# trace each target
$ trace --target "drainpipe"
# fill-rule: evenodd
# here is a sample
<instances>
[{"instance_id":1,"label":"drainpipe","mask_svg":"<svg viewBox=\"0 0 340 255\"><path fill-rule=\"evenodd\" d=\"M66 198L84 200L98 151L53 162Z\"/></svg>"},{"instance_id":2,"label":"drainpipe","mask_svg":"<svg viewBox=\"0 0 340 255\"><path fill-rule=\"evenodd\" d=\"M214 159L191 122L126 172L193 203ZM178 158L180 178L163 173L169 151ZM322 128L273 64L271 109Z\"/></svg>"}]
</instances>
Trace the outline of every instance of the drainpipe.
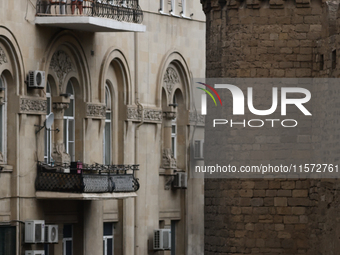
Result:
<instances>
[{"instance_id":1,"label":"drainpipe","mask_svg":"<svg viewBox=\"0 0 340 255\"><path fill-rule=\"evenodd\" d=\"M138 36L138 32L134 33L135 63L135 102L138 108L138 113L142 114L141 115L141 121L136 125L135 130L135 150L134 154L135 160L135 164L139 164L138 152L139 144L138 139L139 141L139 130L140 126L142 126L144 122L144 108L140 102L139 101L139 84L138 77L139 79L138 70L139 58L138 53L139 55ZM135 225L134 238L135 245L134 246L135 255L139 255L138 236L137 231L139 227L138 207L137 206L137 198L138 197L134 198L134 205L135 209L134 220ZM138 176L138 170L136 173L136 179Z\"/></svg>"}]
</instances>

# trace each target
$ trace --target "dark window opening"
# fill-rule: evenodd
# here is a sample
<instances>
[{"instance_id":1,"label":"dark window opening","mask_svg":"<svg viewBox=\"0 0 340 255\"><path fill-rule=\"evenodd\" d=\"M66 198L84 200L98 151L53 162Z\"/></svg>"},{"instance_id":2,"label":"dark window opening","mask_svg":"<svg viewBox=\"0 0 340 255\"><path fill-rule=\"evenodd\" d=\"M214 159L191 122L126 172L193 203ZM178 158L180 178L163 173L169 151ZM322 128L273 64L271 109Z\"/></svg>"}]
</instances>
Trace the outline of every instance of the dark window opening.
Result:
<instances>
[{"instance_id":1,"label":"dark window opening","mask_svg":"<svg viewBox=\"0 0 340 255\"><path fill-rule=\"evenodd\" d=\"M323 70L324 68L324 56L322 53L320 56L320 70Z\"/></svg>"},{"instance_id":2,"label":"dark window opening","mask_svg":"<svg viewBox=\"0 0 340 255\"><path fill-rule=\"evenodd\" d=\"M13 226L0 226L0 255L15 255L16 253L16 228Z\"/></svg>"},{"instance_id":3,"label":"dark window opening","mask_svg":"<svg viewBox=\"0 0 340 255\"><path fill-rule=\"evenodd\" d=\"M336 61L337 63L336 58L336 50L333 50L332 53L332 69L335 69L336 67L336 63L337 65Z\"/></svg>"}]
</instances>

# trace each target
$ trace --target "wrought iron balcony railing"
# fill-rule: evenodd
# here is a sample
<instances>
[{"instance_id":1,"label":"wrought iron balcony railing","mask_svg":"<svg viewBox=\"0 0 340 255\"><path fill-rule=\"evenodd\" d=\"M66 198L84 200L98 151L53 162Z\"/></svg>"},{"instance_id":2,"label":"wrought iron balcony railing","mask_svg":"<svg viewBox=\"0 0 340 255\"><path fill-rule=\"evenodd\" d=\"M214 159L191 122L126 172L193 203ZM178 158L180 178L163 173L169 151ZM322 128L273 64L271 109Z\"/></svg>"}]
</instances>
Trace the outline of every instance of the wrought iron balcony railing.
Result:
<instances>
[{"instance_id":1,"label":"wrought iron balcony railing","mask_svg":"<svg viewBox=\"0 0 340 255\"><path fill-rule=\"evenodd\" d=\"M81 15L95 17L100 17L112 19L119 21L141 24L143 20L143 12L140 7L137 0L85 0L81 1L63 0L38 0L36 7L36 16L50 16Z\"/></svg>"},{"instance_id":2,"label":"wrought iron balcony railing","mask_svg":"<svg viewBox=\"0 0 340 255\"><path fill-rule=\"evenodd\" d=\"M56 164L52 166L42 162L38 162L38 171L35 184L37 191L69 192L74 193L91 193L134 192L139 189L139 184L138 179L135 178L134 173L138 169L139 165L108 165L92 164L94 165L83 164L81 168L72 168L72 165L62 164Z\"/></svg>"}]
</instances>

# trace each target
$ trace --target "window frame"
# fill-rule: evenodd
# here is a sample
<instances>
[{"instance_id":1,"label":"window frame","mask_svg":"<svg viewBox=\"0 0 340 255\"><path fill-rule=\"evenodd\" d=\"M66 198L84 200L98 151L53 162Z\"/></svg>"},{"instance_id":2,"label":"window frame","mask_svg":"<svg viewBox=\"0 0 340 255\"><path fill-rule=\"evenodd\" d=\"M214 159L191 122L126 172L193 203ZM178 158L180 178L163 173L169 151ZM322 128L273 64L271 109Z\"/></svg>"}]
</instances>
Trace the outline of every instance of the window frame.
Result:
<instances>
[{"instance_id":1,"label":"window frame","mask_svg":"<svg viewBox=\"0 0 340 255\"><path fill-rule=\"evenodd\" d=\"M103 225L103 255L114 255L114 223L112 222L104 222ZM112 235L105 235L104 232L104 225L107 224L111 224L112 230ZM111 239L112 241L112 254L108 254L107 251L108 239Z\"/></svg>"},{"instance_id":2,"label":"window frame","mask_svg":"<svg viewBox=\"0 0 340 255\"><path fill-rule=\"evenodd\" d=\"M64 224L64 229L66 225L70 225L71 227L71 237L66 237L66 239L63 235L62 246L63 244L62 251L63 249L62 254L65 255L73 255L73 225L71 224ZM67 254L66 247L66 242L71 242L71 254Z\"/></svg>"},{"instance_id":3,"label":"window frame","mask_svg":"<svg viewBox=\"0 0 340 255\"><path fill-rule=\"evenodd\" d=\"M75 161L75 104L74 91L74 87L71 81L69 81L66 88L66 93L68 93L68 87L71 86L72 90L72 92L70 98L70 107L69 105L70 108L72 103L72 116L65 116L65 109L63 118L64 124L64 138L65 152L70 155L70 157L71 161ZM70 122L73 122L73 126L71 131L73 136L73 141L70 141L70 135L69 130ZM70 143L73 143L73 149L72 154L70 151Z\"/></svg>"},{"instance_id":4,"label":"window frame","mask_svg":"<svg viewBox=\"0 0 340 255\"><path fill-rule=\"evenodd\" d=\"M1 86L3 89L3 94L4 96L0 103L0 112L1 110L0 116L1 120L0 121L0 136L1 134L0 140L1 138L0 145L0 152L2 153L3 159L1 163L0 161L0 164L6 164L7 162L7 83L5 78L1 73L0 78Z\"/></svg>"},{"instance_id":5,"label":"window frame","mask_svg":"<svg viewBox=\"0 0 340 255\"><path fill-rule=\"evenodd\" d=\"M112 163L112 95L108 85L106 83L105 90L105 103L106 107L105 122L103 132L103 160L104 164L108 165ZM108 135L106 132L106 128L108 124L110 133ZM107 153L106 148L107 142L109 142L109 150ZM107 117L109 113L109 118L107 118Z\"/></svg>"},{"instance_id":6,"label":"window frame","mask_svg":"<svg viewBox=\"0 0 340 255\"><path fill-rule=\"evenodd\" d=\"M51 162L52 146L52 136L51 132L46 129L44 130L45 134L45 142L44 159L45 163L49 164ZM52 103L51 88L49 83L47 80L46 90L47 108L47 113L46 118L52 111Z\"/></svg>"}]
</instances>

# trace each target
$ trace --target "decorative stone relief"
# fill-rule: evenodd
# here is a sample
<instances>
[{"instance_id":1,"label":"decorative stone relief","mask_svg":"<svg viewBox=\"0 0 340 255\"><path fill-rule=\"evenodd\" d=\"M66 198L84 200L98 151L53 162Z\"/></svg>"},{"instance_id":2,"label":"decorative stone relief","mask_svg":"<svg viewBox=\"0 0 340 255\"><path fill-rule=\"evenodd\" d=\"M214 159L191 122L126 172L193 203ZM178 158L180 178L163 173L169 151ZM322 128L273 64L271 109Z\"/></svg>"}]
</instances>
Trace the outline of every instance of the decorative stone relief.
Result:
<instances>
[{"instance_id":1,"label":"decorative stone relief","mask_svg":"<svg viewBox=\"0 0 340 255\"><path fill-rule=\"evenodd\" d=\"M53 105L52 106L54 110L54 118L57 119L63 119L64 115L64 110L68 108L69 108L69 103L61 102L53 102Z\"/></svg>"},{"instance_id":2,"label":"decorative stone relief","mask_svg":"<svg viewBox=\"0 0 340 255\"><path fill-rule=\"evenodd\" d=\"M88 102L87 107L87 111L86 116L89 118L98 118L102 119L105 118L106 112L106 107L105 105L95 104L89 104Z\"/></svg>"},{"instance_id":3,"label":"decorative stone relief","mask_svg":"<svg viewBox=\"0 0 340 255\"><path fill-rule=\"evenodd\" d=\"M47 110L47 101L42 99L34 98L20 98L20 113L35 114L46 114Z\"/></svg>"},{"instance_id":4,"label":"decorative stone relief","mask_svg":"<svg viewBox=\"0 0 340 255\"><path fill-rule=\"evenodd\" d=\"M56 74L59 81L59 88L61 92L61 86L65 77L69 72L73 70L73 67L71 59L67 54L67 53L61 50L55 52L51 60L50 67Z\"/></svg>"},{"instance_id":5,"label":"decorative stone relief","mask_svg":"<svg viewBox=\"0 0 340 255\"><path fill-rule=\"evenodd\" d=\"M177 163L175 158L173 157L172 152L170 148L165 148L163 151L162 163L162 167L166 169L176 169L177 167Z\"/></svg>"},{"instance_id":6,"label":"decorative stone relief","mask_svg":"<svg viewBox=\"0 0 340 255\"><path fill-rule=\"evenodd\" d=\"M3 49L0 47L0 65L4 63L5 63L9 62L7 61L7 57Z\"/></svg>"},{"instance_id":7,"label":"decorative stone relief","mask_svg":"<svg viewBox=\"0 0 340 255\"><path fill-rule=\"evenodd\" d=\"M171 186L172 186L172 182L174 181L174 176L165 176L165 184L164 189L166 190L170 190Z\"/></svg>"},{"instance_id":8,"label":"decorative stone relief","mask_svg":"<svg viewBox=\"0 0 340 255\"><path fill-rule=\"evenodd\" d=\"M189 120L190 124L205 125L205 116L200 114L196 114L195 112L190 112L189 115Z\"/></svg>"},{"instance_id":9,"label":"decorative stone relief","mask_svg":"<svg viewBox=\"0 0 340 255\"><path fill-rule=\"evenodd\" d=\"M163 117L166 119L170 119L172 120L176 118L177 114L175 111L169 111L167 112L163 112Z\"/></svg>"},{"instance_id":10,"label":"decorative stone relief","mask_svg":"<svg viewBox=\"0 0 340 255\"><path fill-rule=\"evenodd\" d=\"M173 87L176 85L174 84L180 83L180 79L177 71L172 67L168 67L166 70L166 73L164 74L163 81L165 85L165 87L168 93L169 101L169 102L173 102L172 101L170 97L172 93Z\"/></svg>"},{"instance_id":11,"label":"decorative stone relief","mask_svg":"<svg viewBox=\"0 0 340 255\"><path fill-rule=\"evenodd\" d=\"M144 108L144 122L156 122L158 123L162 121L162 111L160 110L154 109L150 109L146 108L145 110ZM128 107L127 112L127 118L128 120L137 121L141 121L142 117L142 110L135 107Z\"/></svg>"}]
</instances>

